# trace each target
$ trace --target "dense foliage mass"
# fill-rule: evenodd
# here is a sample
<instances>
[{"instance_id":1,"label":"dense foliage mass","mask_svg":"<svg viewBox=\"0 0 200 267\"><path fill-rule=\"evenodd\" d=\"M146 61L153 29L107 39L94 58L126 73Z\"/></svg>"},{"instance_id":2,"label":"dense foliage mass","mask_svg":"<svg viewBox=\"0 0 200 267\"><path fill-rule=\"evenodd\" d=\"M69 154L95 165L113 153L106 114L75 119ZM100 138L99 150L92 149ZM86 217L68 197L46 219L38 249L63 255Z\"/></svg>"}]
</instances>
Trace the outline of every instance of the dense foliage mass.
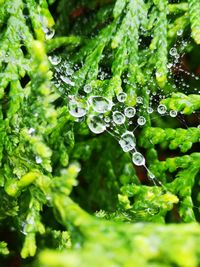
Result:
<instances>
[{"instance_id":1,"label":"dense foliage mass","mask_svg":"<svg viewBox=\"0 0 200 267\"><path fill-rule=\"evenodd\" d=\"M200 137L199 117L200 99L199 93L200 81L200 69L199 65L200 51L200 0L175 1L161 0L35 0L0 0L0 202L0 266L75 267L107 266L112 267L153 266L170 266L193 267L200 265L199 184L200 154L198 148Z\"/></svg>"}]
</instances>

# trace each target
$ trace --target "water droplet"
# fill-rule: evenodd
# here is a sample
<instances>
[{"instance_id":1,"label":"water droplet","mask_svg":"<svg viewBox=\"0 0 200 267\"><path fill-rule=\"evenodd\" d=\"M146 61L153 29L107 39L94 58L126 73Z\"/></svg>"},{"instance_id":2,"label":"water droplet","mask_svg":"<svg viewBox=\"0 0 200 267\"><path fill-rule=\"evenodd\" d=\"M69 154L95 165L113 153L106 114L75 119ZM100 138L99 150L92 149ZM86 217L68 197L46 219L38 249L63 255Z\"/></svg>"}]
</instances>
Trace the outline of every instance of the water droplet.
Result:
<instances>
[{"instance_id":1,"label":"water droplet","mask_svg":"<svg viewBox=\"0 0 200 267\"><path fill-rule=\"evenodd\" d=\"M76 118L80 118L84 116L86 114L87 110L87 103L80 99L79 100L74 98L75 97L72 97L69 102L69 112L72 116Z\"/></svg>"},{"instance_id":2,"label":"water droplet","mask_svg":"<svg viewBox=\"0 0 200 267\"><path fill-rule=\"evenodd\" d=\"M110 122L110 118L109 117L105 117L104 120L107 124L108 123Z\"/></svg>"},{"instance_id":3,"label":"water droplet","mask_svg":"<svg viewBox=\"0 0 200 267\"><path fill-rule=\"evenodd\" d=\"M158 113L161 114L161 115L166 113L167 109L165 105L160 104L157 108Z\"/></svg>"},{"instance_id":4,"label":"water droplet","mask_svg":"<svg viewBox=\"0 0 200 267\"><path fill-rule=\"evenodd\" d=\"M177 54L177 49L175 48L171 48L169 52L171 56L176 56Z\"/></svg>"},{"instance_id":5,"label":"water droplet","mask_svg":"<svg viewBox=\"0 0 200 267\"><path fill-rule=\"evenodd\" d=\"M176 117L178 113L177 112L176 110L171 110L170 113L171 118L172 117Z\"/></svg>"},{"instance_id":6,"label":"water droplet","mask_svg":"<svg viewBox=\"0 0 200 267\"><path fill-rule=\"evenodd\" d=\"M32 135L30 134L33 134L35 131L35 129L31 127L30 129L29 127L28 134Z\"/></svg>"},{"instance_id":7,"label":"water droplet","mask_svg":"<svg viewBox=\"0 0 200 267\"><path fill-rule=\"evenodd\" d=\"M52 55L48 57L49 60L52 65L58 65L61 61L61 57L54 55Z\"/></svg>"},{"instance_id":8,"label":"water droplet","mask_svg":"<svg viewBox=\"0 0 200 267\"><path fill-rule=\"evenodd\" d=\"M73 82L66 76L61 75L60 77L63 82L65 82L65 83L70 85L73 86L76 84Z\"/></svg>"},{"instance_id":9,"label":"water droplet","mask_svg":"<svg viewBox=\"0 0 200 267\"><path fill-rule=\"evenodd\" d=\"M92 104L93 110L100 113L104 113L111 110L112 108L112 102L106 98L101 96L93 96L89 98L89 103Z\"/></svg>"},{"instance_id":10,"label":"water droplet","mask_svg":"<svg viewBox=\"0 0 200 267\"><path fill-rule=\"evenodd\" d=\"M120 113L122 112L116 111L112 113L114 114L112 116L114 123L116 123L118 125L120 125L124 123L125 122L125 118L124 114Z\"/></svg>"},{"instance_id":11,"label":"water droplet","mask_svg":"<svg viewBox=\"0 0 200 267\"><path fill-rule=\"evenodd\" d=\"M138 152L134 152L132 156L132 160L135 165L137 166L141 166L145 164L145 159L142 154Z\"/></svg>"},{"instance_id":12,"label":"water droplet","mask_svg":"<svg viewBox=\"0 0 200 267\"><path fill-rule=\"evenodd\" d=\"M131 118L135 116L136 112L135 108L131 107L127 107L126 109L125 107L124 113L127 118Z\"/></svg>"},{"instance_id":13,"label":"water droplet","mask_svg":"<svg viewBox=\"0 0 200 267\"><path fill-rule=\"evenodd\" d=\"M155 177L155 175L151 172L149 170L148 174L150 179L154 179Z\"/></svg>"},{"instance_id":14,"label":"water droplet","mask_svg":"<svg viewBox=\"0 0 200 267\"><path fill-rule=\"evenodd\" d=\"M137 119L137 123L142 126L143 125L146 123L146 119L142 116L141 116Z\"/></svg>"},{"instance_id":15,"label":"water droplet","mask_svg":"<svg viewBox=\"0 0 200 267\"><path fill-rule=\"evenodd\" d=\"M136 102L140 104L144 103L143 102L143 98L139 96L139 97L136 98Z\"/></svg>"},{"instance_id":16,"label":"water droplet","mask_svg":"<svg viewBox=\"0 0 200 267\"><path fill-rule=\"evenodd\" d=\"M44 27L43 29L44 31L46 40L48 40L52 39L55 33L55 29L52 28L48 28Z\"/></svg>"},{"instance_id":17,"label":"water droplet","mask_svg":"<svg viewBox=\"0 0 200 267\"><path fill-rule=\"evenodd\" d=\"M147 111L149 114L153 113L153 111L154 111L152 107L149 107L148 106Z\"/></svg>"},{"instance_id":18,"label":"water droplet","mask_svg":"<svg viewBox=\"0 0 200 267\"><path fill-rule=\"evenodd\" d=\"M38 164L42 163L42 158L38 156L36 156L35 159L36 163Z\"/></svg>"},{"instance_id":19,"label":"water droplet","mask_svg":"<svg viewBox=\"0 0 200 267\"><path fill-rule=\"evenodd\" d=\"M22 227L21 232L25 235L27 235L26 229L27 223L26 222L22 222Z\"/></svg>"},{"instance_id":20,"label":"water droplet","mask_svg":"<svg viewBox=\"0 0 200 267\"><path fill-rule=\"evenodd\" d=\"M100 117L95 115L92 115L88 117L87 124L89 128L93 133L98 134L102 133L103 132L106 130L106 126L105 123Z\"/></svg>"},{"instance_id":21,"label":"water droplet","mask_svg":"<svg viewBox=\"0 0 200 267\"><path fill-rule=\"evenodd\" d=\"M124 152L126 152L131 151L134 147L135 149L136 142L135 137L133 133L129 131L127 131L121 136L121 140L120 138L119 143Z\"/></svg>"},{"instance_id":22,"label":"water droplet","mask_svg":"<svg viewBox=\"0 0 200 267\"><path fill-rule=\"evenodd\" d=\"M120 102L125 102L127 95L126 93L122 92L120 92L117 96L117 100Z\"/></svg>"},{"instance_id":23,"label":"water droplet","mask_svg":"<svg viewBox=\"0 0 200 267\"><path fill-rule=\"evenodd\" d=\"M180 36L183 34L183 30L181 29L177 31L177 35Z\"/></svg>"},{"instance_id":24,"label":"water droplet","mask_svg":"<svg viewBox=\"0 0 200 267\"><path fill-rule=\"evenodd\" d=\"M169 62L167 65L167 68L170 68L168 69L172 68L173 65L174 64Z\"/></svg>"},{"instance_id":25,"label":"water droplet","mask_svg":"<svg viewBox=\"0 0 200 267\"><path fill-rule=\"evenodd\" d=\"M91 93L92 91L92 87L89 85L85 85L83 89L85 93Z\"/></svg>"}]
</instances>

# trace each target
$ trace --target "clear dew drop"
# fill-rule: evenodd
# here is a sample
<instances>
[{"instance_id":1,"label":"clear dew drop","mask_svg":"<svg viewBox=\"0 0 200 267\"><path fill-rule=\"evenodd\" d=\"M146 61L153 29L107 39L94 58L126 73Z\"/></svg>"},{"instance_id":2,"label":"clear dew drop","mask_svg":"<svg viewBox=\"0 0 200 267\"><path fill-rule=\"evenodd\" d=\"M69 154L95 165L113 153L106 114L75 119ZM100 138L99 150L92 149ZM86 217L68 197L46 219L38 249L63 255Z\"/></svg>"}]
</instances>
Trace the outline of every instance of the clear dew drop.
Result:
<instances>
[{"instance_id":1,"label":"clear dew drop","mask_svg":"<svg viewBox=\"0 0 200 267\"><path fill-rule=\"evenodd\" d=\"M143 102L143 98L139 96L139 97L136 98L136 102L139 104L142 104Z\"/></svg>"},{"instance_id":2,"label":"clear dew drop","mask_svg":"<svg viewBox=\"0 0 200 267\"><path fill-rule=\"evenodd\" d=\"M48 40L52 39L55 33L55 29L51 28L45 28L47 27L43 28L45 35L46 40Z\"/></svg>"},{"instance_id":3,"label":"clear dew drop","mask_svg":"<svg viewBox=\"0 0 200 267\"><path fill-rule=\"evenodd\" d=\"M61 57L54 55L52 55L48 57L49 60L52 65L58 65L61 61Z\"/></svg>"},{"instance_id":4,"label":"clear dew drop","mask_svg":"<svg viewBox=\"0 0 200 267\"><path fill-rule=\"evenodd\" d=\"M171 118L172 117L176 117L178 113L176 110L171 110L170 113Z\"/></svg>"},{"instance_id":5,"label":"clear dew drop","mask_svg":"<svg viewBox=\"0 0 200 267\"><path fill-rule=\"evenodd\" d=\"M73 86L76 84L70 80L67 76L61 75L60 77L63 82L72 86Z\"/></svg>"},{"instance_id":6,"label":"clear dew drop","mask_svg":"<svg viewBox=\"0 0 200 267\"><path fill-rule=\"evenodd\" d=\"M149 170L148 175L150 179L155 179L155 175L151 172Z\"/></svg>"},{"instance_id":7,"label":"clear dew drop","mask_svg":"<svg viewBox=\"0 0 200 267\"><path fill-rule=\"evenodd\" d=\"M138 152L134 152L132 155L132 159L133 163L137 166L140 166L145 165L145 159L142 154Z\"/></svg>"},{"instance_id":8,"label":"clear dew drop","mask_svg":"<svg viewBox=\"0 0 200 267\"><path fill-rule=\"evenodd\" d=\"M74 99L76 98L72 97L69 102L69 112L72 116L76 118L80 118L86 115L87 110L88 106L87 108L87 103L82 100Z\"/></svg>"},{"instance_id":9,"label":"clear dew drop","mask_svg":"<svg viewBox=\"0 0 200 267\"><path fill-rule=\"evenodd\" d=\"M118 125L120 125L124 123L125 122L125 118L124 114L120 113L122 112L116 111L114 113L113 111L112 119L113 117L113 122Z\"/></svg>"},{"instance_id":10,"label":"clear dew drop","mask_svg":"<svg viewBox=\"0 0 200 267\"><path fill-rule=\"evenodd\" d=\"M89 85L85 85L83 88L84 92L87 93L91 93L92 91L92 87Z\"/></svg>"},{"instance_id":11,"label":"clear dew drop","mask_svg":"<svg viewBox=\"0 0 200 267\"><path fill-rule=\"evenodd\" d=\"M99 113L105 113L111 110L112 108L112 102L106 98L101 96L93 96L89 98L89 102L92 106L93 110Z\"/></svg>"},{"instance_id":12,"label":"clear dew drop","mask_svg":"<svg viewBox=\"0 0 200 267\"><path fill-rule=\"evenodd\" d=\"M181 29L177 31L177 35L180 36L183 34L183 30Z\"/></svg>"},{"instance_id":13,"label":"clear dew drop","mask_svg":"<svg viewBox=\"0 0 200 267\"><path fill-rule=\"evenodd\" d=\"M126 93L122 92L120 92L117 96L117 100L120 102L125 102L127 95Z\"/></svg>"},{"instance_id":14,"label":"clear dew drop","mask_svg":"<svg viewBox=\"0 0 200 267\"><path fill-rule=\"evenodd\" d=\"M35 133L35 129L31 127L30 129L29 127L28 134L30 134L31 135Z\"/></svg>"},{"instance_id":15,"label":"clear dew drop","mask_svg":"<svg viewBox=\"0 0 200 267\"><path fill-rule=\"evenodd\" d=\"M22 222L22 226L21 231L22 234L27 235L26 229L27 223L26 222Z\"/></svg>"},{"instance_id":16,"label":"clear dew drop","mask_svg":"<svg viewBox=\"0 0 200 267\"><path fill-rule=\"evenodd\" d=\"M104 118L104 120L107 124L108 123L110 122L110 118L108 116Z\"/></svg>"},{"instance_id":17,"label":"clear dew drop","mask_svg":"<svg viewBox=\"0 0 200 267\"><path fill-rule=\"evenodd\" d=\"M154 111L152 107L148 107L147 109L147 113L151 114L152 112L153 114L153 110Z\"/></svg>"},{"instance_id":18,"label":"clear dew drop","mask_svg":"<svg viewBox=\"0 0 200 267\"><path fill-rule=\"evenodd\" d=\"M167 68L170 68L168 69L172 68L173 65L174 64L169 62L167 65Z\"/></svg>"},{"instance_id":19,"label":"clear dew drop","mask_svg":"<svg viewBox=\"0 0 200 267\"><path fill-rule=\"evenodd\" d=\"M37 164L41 164L42 162L42 158L38 156L37 157L36 155L35 160Z\"/></svg>"},{"instance_id":20,"label":"clear dew drop","mask_svg":"<svg viewBox=\"0 0 200 267\"><path fill-rule=\"evenodd\" d=\"M126 109L125 107L124 113L127 118L131 118L135 116L136 112L135 108L131 107L127 107Z\"/></svg>"},{"instance_id":21,"label":"clear dew drop","mask_svg":"<svg viewBox=\"0 0 200 267\"><path fill-rule=\"evenodd\" d=\"M138 125L142 125L141 126L145 124L146 123L146 119L142 116L140 116L137 120Z\"/></svg>"},{"instance_id":22,"label":"clear dew drop","mask_svg":"<svg viewBox=\"0 0 200 267\"><path fill-rule=\"evenodd\" d=\"M157 108L158 113L162 115L166 113L167 109L165 105L160 104Z\"/></svg>"},{"instance_id":23,"label":"clear dew drop","mask_svg":"<svg viewBox=\"0 0 200 267\"><path fill-rule=\"evenodd\" d=\"M171 56L176 56L177 54L177 49L173 47L174 48L171 48L169 52Z\"/></svg>"},{"instance_id":24,"label":"clear dew drop","mask_svg":"<svg viewBox=\"0 0 200 267\"><path fill-rule=\"evenodd\" d=\"M93 133L98 134L103 133L106 129L106 125L104 121L98 116L94 115L92 115L88 117L87 124L89 128Z\"/></svg>"},{"instance_id":25,"label":"clear dew drop","mask_svg":"<svg viewBox=\"0 0 200 267\"><path fill-rule=\"evenodd\" d=\"M121 140L120 138L119 143L124 152L126 152L130 151L135 148L136 142L136 141L135 137L133 133L129 131L127 131L121 136Z\"/></svg>"}]
</instances>

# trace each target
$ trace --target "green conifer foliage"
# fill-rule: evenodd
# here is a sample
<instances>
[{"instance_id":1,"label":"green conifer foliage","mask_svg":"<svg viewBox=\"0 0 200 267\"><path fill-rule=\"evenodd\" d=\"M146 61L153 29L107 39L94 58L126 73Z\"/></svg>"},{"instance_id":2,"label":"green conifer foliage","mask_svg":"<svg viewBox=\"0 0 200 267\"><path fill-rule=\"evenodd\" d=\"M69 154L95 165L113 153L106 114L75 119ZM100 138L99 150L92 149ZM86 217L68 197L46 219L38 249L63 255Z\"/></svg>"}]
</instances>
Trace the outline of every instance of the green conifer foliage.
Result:
<instances>
[{"instance_id":1,"label":"green conifer foliage","mask_svg":"<svg viewBox=\"0 0 200 267\"><path fill-rule=\"evenodd\" d=\"M196 267L200 265L199 186L200 154L198 147L200 139L199 114L200 104L199 50L200 38L200 0L177 1L159 0L36 0L0 0L0 202L0 266L35 267L98 267L167 266Z\"/></svg>"}]
</instances>

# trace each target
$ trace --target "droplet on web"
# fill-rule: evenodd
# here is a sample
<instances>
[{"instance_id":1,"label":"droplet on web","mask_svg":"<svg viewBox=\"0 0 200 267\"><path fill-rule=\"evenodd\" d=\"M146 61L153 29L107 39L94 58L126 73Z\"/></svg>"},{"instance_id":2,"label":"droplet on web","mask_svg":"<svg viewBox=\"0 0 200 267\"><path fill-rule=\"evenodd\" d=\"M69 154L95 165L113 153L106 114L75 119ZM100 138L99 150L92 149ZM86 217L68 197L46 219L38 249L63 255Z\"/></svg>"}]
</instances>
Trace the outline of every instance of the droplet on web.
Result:
<instances>
[{"instance_id":1,"label":"droplet on web","mask_svg":"<svg viewBox=\"0 0 200 267\"><path fill-rule=\"evenodd\" d=\"M154 111L152 107L149 107L148 106L147 111L149 114L153 113L153 111Z\"/></svg>"},{"instance_id":2,"label":"droplet on web","mask_svg":"<svg viewBox=\"0 0 200 267\"><path fill-rule=\"evenodd\" d=\"M103 133L106 129L106 125L104 121L98 116L94 115L91 115L88 117L87 124L89 128L93 133L98 134Z\"/></svg>"},{"instance_id":3,"label":"droplet on web","mask_svg":"<svg viewBox=\"0 0 200 267\"><path fill-rule=\"evenodd\" d=\"M146 119L142 116L140 116L137 120L138 125L142 126L143 125L146 123Z\"/></svg>"},{"instance_id":4,"label":"droplet on web","mask_svg":"<svg viewBox=\"0 0 200 267\"><path fill-rule=\"evenodd\" d=\"M92 87L89 85L85 85L83 89L85 93L91 93L92 91Z\"/></svg>"},{"instance_id":5,"label":"droplet on web","mask_svg":"<svg viewBox=\"0 0 200 267\"><path fill-rule=\"evenodd\" d=\"M73 86L76 84L67 77L68 76L61 75L60 77L63 82L65 82L65 83L70 85Z\"/></svg>"},{"instance_id":6,"label":"droplet on web","mask_svg":"<svg viewBox=\"0 0 200 267\"><path fill-rule=\"evenodd\" d=\"M54 55L52 55L48 57L49 60L52 65L58 65L61 61L61 57Z\"/></svg>"},{"instance_id":7,"label":"droplet on web","mask_svg":"<svg viewBox=\"0 0 200 267\"><path fill-rule=\"evenodd\" d=\"M171 48L169 52L171 56L176 56L177 54L177 49L175 48Z\"/></svg>"},{"instance_id":8,"label":"droplet on web","mask_svg":"<svg viewBox=\"0 0 200 267\"><path fill-rule=\"evenodd\" d=\"M141 166L145 164L145 159L142 154L138 152L134 152L132 155L132 159L133 163L137 166Z\"/></svg>"},{"instance_id":9,"label":"droplet on web","mask_svg":"<svg viewBox=\"0 0 200 267\"><path fill-rule=\"evenodd\" d=\"M143 102L143 98L139 96L139 97L136 98L136 102L139 104L142 104Z\"/></svg>"},{"instance_id":10,"label":"droplet on web","mask_svg":"<svg viewBox=\"0 0 200 267\"><path fill-rule=\"evenodd\" d=\"M172 117L176 117L178 113L177 112L176 110L171 110L170 113L171 118Z\"/></svg>"},{"instance_id":11,"label":"droplet on web","mask_svg":"<svg viewBox=\"0 0 200 267\"><path fill-rule=\"evenodd\" d=\"M120 102L125 102L127 95L126 93L122 92L120 92L117 96L117 100Z\"/></svg>"},{"instance_id":12,"label":"droplet on web","mask_svg":"<svg viewBox=\"0 0 200 267\"><path fill-rule=\"evenodd\" d=\"M177 35L180 36L183 34L183 30L181 29L177 31Z\"/></svg>"},{"instance_id":13,"label":"droplet on web","mask_svg":"<svg viewBox=\"0 0 200 267\"><path fill-rule=\"evenodd\" d=\"M84 116L85 116L88 106L87 108L87 104L86 102L82 100L77 99L76 100L73 96L71 100L70 98L69 105L69 112L72 116L76 118L80 118Z\"/></svg>"},{"instance_id":14,"label":"droplet on web","mask_svg":"<svg viewBox=\"0 0 200 267\"><path fill-rule=\"evenodd\" d=\"M124 123L125 122L125 118L124 114L120 113L122 112L116 111L114 113L113 111L112 119L113 117L113 122L118 125L120 125Z\"/></svg>"},{"instance_id":15,"label":"droplet on web","mask_svg":"<svg viewBox=\"0 0 200 267\"><path fill-rule=\"evenodd\" d=\"M158 113L162 115L166 113L167 109L165 105L160 104L157 109Z\"/></svg>"},{"instance_id":16,"label":"droplet on web","mask_svg":"<svg viewBox=\"0 0 200 267\"><path fill-rule=\"evenodd\" d=\"M135 116L136 112L135 108L131 107L127 107L126 109L125 107L124 113L127 118L131 118Z\"/></svg>"},{"instance_id":17,"label":"droplet on web","mask_svg":"<svg viewBox=\"0 0 200 267\"><path fill-rule=\"evenodd\" d=\"M121 140L120 138L119 143L124 152L126 152L131 151L134 147L135 149L136 144L136 140L134 134L132 132L128 131L127 131L121 136Z\"/></svg>"},{"instance_id":18,"label":"droplet on web","mask_svg":"<svg viewBox=\"0 0 200 267\"><path fill-rule=\"evenodd\" d=\"M104 113L110 111L112 108L112 102L106 98L101 96L92 96L89 98L89 102L92 106L93 110L100 113Z\"/></svg>"}]
</instances>

